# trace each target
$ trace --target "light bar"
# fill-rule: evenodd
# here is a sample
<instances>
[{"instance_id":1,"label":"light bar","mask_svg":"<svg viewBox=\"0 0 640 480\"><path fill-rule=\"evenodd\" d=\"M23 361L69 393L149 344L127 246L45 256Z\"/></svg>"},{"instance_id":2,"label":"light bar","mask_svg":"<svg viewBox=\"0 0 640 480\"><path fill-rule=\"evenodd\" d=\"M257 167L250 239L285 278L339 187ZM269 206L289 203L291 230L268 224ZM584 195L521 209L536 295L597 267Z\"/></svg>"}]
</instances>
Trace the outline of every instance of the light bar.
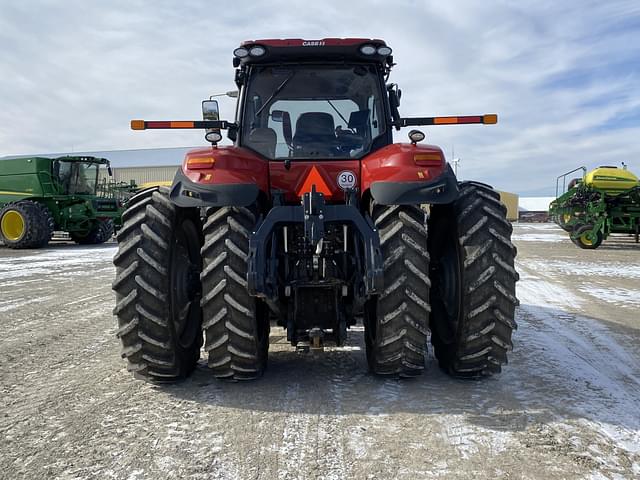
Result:
<instances>
[{"instance_id":1,"label":"light bar","mask_svg":"<svg viewBox=\"0 0 640 480\"><path fill-rule=\"evenodd\" d=\"M131 120L131 130L162 129L227 129L231 124L226 121L217 120L187 121L155 121Z\"/></svg>"},{"instance_id":2,"label":"light bar","mask_svg":"<svg viewBox=\"0 0 640 480\"><path fill-rule=\"evenodd\" d=\"M479 116L453 116L431 117L401 118L401 127L411 126L428 125L441 125L464 124L497 124L497 114L486 114Z\"/></svg>"}]
</instances>

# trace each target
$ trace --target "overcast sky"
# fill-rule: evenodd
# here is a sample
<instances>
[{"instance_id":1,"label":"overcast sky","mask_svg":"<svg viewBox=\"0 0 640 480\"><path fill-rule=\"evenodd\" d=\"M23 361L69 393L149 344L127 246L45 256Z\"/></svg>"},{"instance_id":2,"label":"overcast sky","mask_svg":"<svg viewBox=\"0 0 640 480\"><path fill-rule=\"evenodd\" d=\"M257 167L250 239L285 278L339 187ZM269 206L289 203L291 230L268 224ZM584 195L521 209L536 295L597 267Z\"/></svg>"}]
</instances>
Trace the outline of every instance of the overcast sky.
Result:
<instances>
[{"instance_id":1,"label":"overcast sky","mask_svg":"<svg viewBox=\"0 0 640 480\"><path fill-rule=\"evenodd\" d=\"M450 159L454 148L464 179L477 179L520 194L553 194L556 176L575 166L628 163L640 176L640 2L528 1L509 2L375 1L300 2L280 1L229 2L209 1L0 1L0 155L205 145L200 131L158 131L134 132L128 129L130 119L200 119L200 101L209 95L234 89L231 51L244 39L281 38L365 37L384 38L393 49L397 64L390 78L403 89L401 112L404 116L499 113L499 125L424 127L428 142L440 145ZM221 100L222 118L233 118L234 99ZM406 131L398 133L395 141L406 141Z\"/></svg>"}]
</instances>

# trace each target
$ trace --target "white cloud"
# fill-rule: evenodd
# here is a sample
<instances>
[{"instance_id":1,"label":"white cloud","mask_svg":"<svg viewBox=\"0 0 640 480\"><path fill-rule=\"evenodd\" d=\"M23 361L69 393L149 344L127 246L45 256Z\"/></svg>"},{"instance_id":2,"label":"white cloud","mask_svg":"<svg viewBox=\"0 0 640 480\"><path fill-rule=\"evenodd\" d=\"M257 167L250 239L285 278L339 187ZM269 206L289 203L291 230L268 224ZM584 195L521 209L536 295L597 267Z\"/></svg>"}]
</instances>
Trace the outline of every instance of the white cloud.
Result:
<instances>
[{"instance_id":1,"label":"white cloud","mask_svg":"<svg viewBox=\"0 0 640 480\"><path fill-rule=\"evenodd\" d=\"M640 173L640 91L638 84L640 57L640 8L637 2L374 2L254 2L242 5L237 2L112 1L108 2L0 2L0 155L43 152L80 151L190 145L202 143L202 132L130 132L129 119L199 118L200 99L234 88L231 52L244 38L358 36L385 38L393 48L397 64L391 79L403 87L403 115L500 113L498 126L456 126L425 128L429 142L441 145L449 157L453 146L461 161L461 173L465 179L475 178L515 192L552 190L556 175L580 164L593 165L626 161ZM220 107L228 119L235 109L231 99L223 99ZM619 118L632 119L622 125Z\"/></svg>"}]
</instances>

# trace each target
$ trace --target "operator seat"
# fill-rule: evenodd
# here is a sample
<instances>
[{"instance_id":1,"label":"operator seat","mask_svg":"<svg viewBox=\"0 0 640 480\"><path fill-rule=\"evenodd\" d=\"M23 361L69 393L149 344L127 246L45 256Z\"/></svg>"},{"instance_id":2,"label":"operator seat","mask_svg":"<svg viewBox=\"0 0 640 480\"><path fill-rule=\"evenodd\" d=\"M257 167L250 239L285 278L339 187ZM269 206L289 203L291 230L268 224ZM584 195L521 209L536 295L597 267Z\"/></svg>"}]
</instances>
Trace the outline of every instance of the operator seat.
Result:
<instances>
[{"instance_id":1,"label":"operator seat","mask_svg":"<svg viewBox=\"0 0 640 480\"><path fill-rule=\"evenodd\" d=\"M255 128L250 131L248 139L248 143L251 148L269 159L274 159L276 151L277 137L276 132L270 128Z\"/></svg>"},{"instance_id":2,"label":"operator seat","mask_svg":"<svg viewBox=\"0 0 640 480\"><path fill-rule=\"evenodd\" d=\"M332 155L336 145L336 140L334 120L331 114L323 112L307 112L300 115L296 123L295 133L292 140L293 147L295 152L313 156Z\"/></svg>"}]
</instances>

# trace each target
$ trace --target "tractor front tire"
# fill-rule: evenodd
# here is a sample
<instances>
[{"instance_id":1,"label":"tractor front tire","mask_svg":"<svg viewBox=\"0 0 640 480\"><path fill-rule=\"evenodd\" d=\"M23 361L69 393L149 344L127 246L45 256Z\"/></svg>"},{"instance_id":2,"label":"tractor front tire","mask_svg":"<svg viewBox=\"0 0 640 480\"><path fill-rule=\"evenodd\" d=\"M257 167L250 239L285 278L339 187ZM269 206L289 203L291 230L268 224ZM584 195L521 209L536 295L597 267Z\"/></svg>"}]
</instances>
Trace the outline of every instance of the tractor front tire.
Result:
<instances>
[{"instance_id":1,"label":"tractor front tire","mask_svg":"<svg viewBox=\"0 0 640 480\"><path fill-rule=\"evenodd\" d=\"M81 245L92 245L105 243L107 241L114 235L114 227L113 220L109 219L103 219L95 222L89 233L83 236L73 233L70 235L73 241Z\"/></svg>"},{"instance_id":2,"label":"tractor front tire","mask_svg":"<svg viewBox=\"0 0 640 480\"><path fill-rule=\"evenodd\" d=\"M413 377L421 374L424 370L429 319L429 255L427 249L427 232L426 213L417 206L391 206L373 205L372 217L380 236L381 249L384 262L384 289L377 299L369 300L365 307L365 337L367 358L370 371L377 374L401 377Z\"/></svg>"},{"instance_id":3,"label":"tractor front tire","mask_svg":"<svg viewBox=\"0 0 640 480\"><path fill-rule=\"evenodd\" d=\"M201 276L203 295L201 303L203 314L203 328L206 336L205 349L208 353L208 363L215 377L232 381L256 379L262 376L267 364L269 337L269 322L267 306L254 297L250 296L247 290L248 257L249 253L249 238L256 223L256 218L251 209L240 207L209 208L203 229L204 235L204 244L202 248L203 268Z\"/></svg>"},{"instance_id":4,"label":"tractor front tire","mask_svg":"<svg viewBox=\"0 0 640 480\"><path fill-rule=\"evenodd\" d=\"M506 220L506 208L500 201L499 194L487 185L473 182L459 183L460 196L453 204L432 206L429 223L429 250L432 261L430 276L432 281L431 298L431 341L441 368L452 376L464 378L478 378L500 373L502 365L507 364L507 352L512 349L512 331L516 329L515 308L518 302L514 292L518 275L514 267L516 249L511 242L512 225Z\"/></svg>"},{"instance_id":5,"label":"tractor front tire","mask_svg":"<svg viewBox=\"0 0 640 480\"><path fill-rule=\"evenodd\" d=\"M167 187L142 192L132 198L128 208L123 215L123 226L117 235L118 251L114 258L116 278L112 285L116 293L116 305L114 312L118 319L119 328L117 334L123 344L122 357L128 361L128 369L138 378L158 383L177 381L190 375L195 368L200 355L202 342L200 298L201 292L199 277L201 266L200 250L202 239L199 211L195 209L180 209L169 200Z\"/></svg>"},{"instance_id":6,"label":"tractor front tire","mask_svg":"<svg viewBox=\"0 0 640 480\"><path fill-rule=\"evenodd\" d=\"M6 204L0 211L0 236L4 244L8 247L14 249L25 249L40 248L47 245L53 233L54 221L51 213L46 206L37 202L28 200Z\"/></svg>"}]
</instances>

